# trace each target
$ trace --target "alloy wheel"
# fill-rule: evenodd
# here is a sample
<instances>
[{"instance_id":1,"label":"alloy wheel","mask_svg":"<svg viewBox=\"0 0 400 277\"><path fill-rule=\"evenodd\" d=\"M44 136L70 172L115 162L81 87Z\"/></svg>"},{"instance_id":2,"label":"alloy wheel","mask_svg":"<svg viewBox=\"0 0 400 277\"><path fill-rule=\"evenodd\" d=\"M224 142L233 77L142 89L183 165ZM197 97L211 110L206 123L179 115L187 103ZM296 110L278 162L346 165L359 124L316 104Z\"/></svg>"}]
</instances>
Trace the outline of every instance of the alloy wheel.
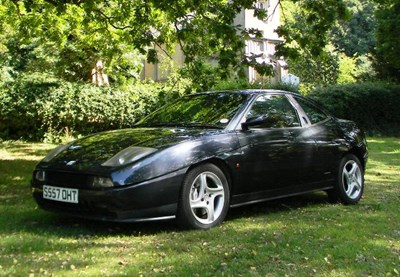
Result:
<instances>
[{"instance_id":1,"label":"alloy wheel","mask_svg":"<svg viewBox=\"0 0 400 277\"><path fill-rule=\"evenodd\" d=\"M219 177L215 174L211 172L201 172L194 180L191 186L190 191L189 197L190 207L193 214L197 221L203 224L209 224L215 222L221 214L223 210L224 206L225 193L224 188L222 182Z\"/></svg>"},{"instance_id":2,"label":"alloy wheel","mask_svg":"<svg viewBox=\"0 0 400 277\"><path fill-rule=\"evenodd\" d=\"M361 170L358 164L354 160L350 160L345 163L342 174L342 182L344 190L347 196L351 199L357 199L362 192L362 175Z\"/></svg>"}]
</instances>

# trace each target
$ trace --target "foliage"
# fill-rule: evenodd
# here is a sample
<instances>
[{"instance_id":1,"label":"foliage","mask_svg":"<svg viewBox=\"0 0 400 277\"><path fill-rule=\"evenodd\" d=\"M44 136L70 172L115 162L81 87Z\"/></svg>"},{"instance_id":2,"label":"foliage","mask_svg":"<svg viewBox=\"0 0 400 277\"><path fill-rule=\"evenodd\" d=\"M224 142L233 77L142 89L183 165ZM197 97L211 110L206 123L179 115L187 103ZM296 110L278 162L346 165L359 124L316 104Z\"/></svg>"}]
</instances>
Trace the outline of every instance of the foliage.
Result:
<instances>
[{"instance_id":1,"label":"foliage","mask_svg":"<svg viewBox=\"0 0 400 277\"><path fill-rule=\"evenodd\" d=\"M262 75L271 75L271 66L255 63L255 56L244 57L244 38L261 36L260 30L234 25L234 17L242 8L253 9L258 18L265 19L267 15L264 10L255 7L255 0L212 1L133 1L123 0L101 1L55 1L51 0L25 1L2 0L0 4L0 70L13 78L20 73L38 72L54 74L58 78L70 81L88 81L96 60L103 60L111 82L117 85L131 84L138 79L143 60L158 62L160 53L170 57L176 44L180 45L185 55L184 77L192 78L200 91L216 83L207 75L201 74L207 71L220 79L235 77L242 78L243 66L252 66ZM350 57L374 57L374 64L380 78L398 80L399 61L397 25L399 4L397 0L378 1L344 0L315 1L311 0L279 0L285 22L277 31L286 42L278 46L278 56L285 56L303 81L318 80L324 84L334 84L338 73L337 54L325 46L332 44L336 50ZM208 68L205 62L210 56L218 62L213 68ZM357 61L357 66L367 67L371 63L364 58ZM370 79L375 74L361 74L362 79ZM310 68L309 72L301 72L299 68ZM311 72L324 72L317 76ZM369 68L364 72L372 72Z\"/></svg>"},{"instance_id":2,"label":"foliage","mask_svg":"<svg viewBox=\"0 0 400 277\"><path fill-rule=\"evenodd\" d=\"M288 5L291 12L290 17L286 17L284 24L278 28L277 33L285 39L285 43L277 46L278 56L284 56L294 60L300 57L306 48L310 56L317 57L323 54L326 45L328 45L330 40L329 36L331 28L339 19L343 20L351 18L346 6L344 0L315 1L311 0L299 0L297 1L288 1Z\"/></svg>"},{"instance_id":3,"label":"foliage","mask_svg":"<svg viewBox=\"0 0 400 277\"><path fill-rule=\"evenodd\" d=\"M33 72L50 73L64 80L71 81L90 81L91 70L95 65L97 61L104 58L109 70L110 79L114 81L121 81L122 77L137 78L137 73L141 67L141 62L143 58L130 42L126 40L118 30L112 30L106 21L95 20L95 12L89 13L82 6L60 2L56 5L44 0L36 1L1 1L0 18L2 45L3 50L0 54L0 64L13 68L16 72Z\"/></svg>"},{"instance_id":4,"label":"foliage","mask_svg":"<svg viewBox=\"0 0 400 277\"><path fill-rule=\"evenodd\" d=\"M176 44L180 45L184 53L187 70L192 72L191 76L196 76L196 71L203 60L212 57L218 61L218 72L222 78L229 77L231 71L236 72L241 77L243 66L252 65L262 75L271 74L271 67L267 64L254 64L255 56L244 57L244 38L261 36L260 30L248 29L243 26L234 25L235 16L243 9L254 9L254 15L263 20L268 16L265 10L256 7L255 0L245 0L223 1L219 0L201 1L116 0L108 1L56 1L52 0L24 1L2 0L0 9L1 45L1 59L3 65L12 67L19 72L45 71L54 73L59 78L71 81L86 81L90 76L91 69L97 60L103 60L107 67L107 73L114 82L121 83L138 77L144 57L150 62L156 62L159 58L157 49L162 49L163 54L170 56ZM303 49L307 47L312 54L320 53L326 44L329 27L338 19L342 19L348 17L343 0L316 1L308 0L289 0L299 5L303 13L307 29L294 31L291 25L280 28L279 33L288 43L279 50L290 58L297 51L296 44ZM307 38L299 37L299 33L307 33Z\"/></svg>"},{"instance_id":5,"label":"foliage","mask_svg":"<svg viewBox=\"0 0 400 277\"><path fill-rule=\"evenodd\" d=\"M338 1L331 7L328 5L322 8L318 8L318 1L283 1L283 15L284 21L282 25L278 30L278 34L286 38L285 44L277 46L278 55L282 55L287 58L289 66L289 71L300 78L302 87L312 88L316 86L335 84L337 80L339 72L339 59L333 48L329 46L330 38L321 34L330 31L331 26L336 23L338 19L346 19L348 15L344 9L345 6L344 1Z\"/></svg>"},{"instance_id":6,"label":"foliage","mask_svg":"<svg viewBox=\"0 0 400 277\"><path fill-rule=\"evenodd\" d=\"M301 1L294 3L291 1L284 1L283 13L284 17L284 22L281 28L286 37L291 37L285 44L279 47L283 54L287 55L291 72L300 77L302 90L307 91L318 86L324 86L339 83L346 83L369 80L376 80L376 75L372 67L371 59L375 44L375 38L374 34L376 22L374 14L376 8L376 4L370 0L366 1L356 0L344 0L342 4L346 7L346 12L341 17L332 15L331 24L323 27L327 30L327 37L318 37L310 36L311 31L319 21L311 22L309 18L315 17L311 11ZM320 40L326 40L327 47L321 48L316 48L320 51L314 51L310 44L316 43ZM329 12L330 11L323 11L323 14ZM332 8L327 5L328 10Z\"/></svg>"},{"instance_id":7,"label":"foliage","mask_svg":"<svg viewBox=\"0 0 400 277\"><path fill-rule=\"evenodd\" d=\"M339 73L339 59L338 55L328 50L321 52L318 56L314 56L307 50L309 49L305 49L300 52L302 55L294 60L289 59L289 68L290 72L291 72L299 77L303 85L307 85L308 83L311 87L320 86L325 86L335 84L337 81Z\"/></svg>"},{"instance_id":8,"label":"foliage","mask_svg":"<svg viewBox=\"0 0 400 277\"><path fill-rule=\"evenodd\" d=\"M44 74L20 75L17 79L5 82L0 87L0 136L4 139L13 139L44 140L50 142L106 130L128 127L148 113L179 96L201 90L245 89L250 88L272 88L290 90L294 92L295 88L282 84L250 84L244 79L235 79L228 81L216 80L207 71L202 75L213 82L206 83L202 86L182 77L179 73L173 72L167 83L137 82L130 85L126 84L118 89L114 88L100 88L90 84L66 82Z\"/></svg>"},{"instance_id":9,"label":"foliage","mask_svg":"<svg viewBox=\"0 0 400 277\"><path fill-rule=\"evenodd\" d=\"M217 54L221 69L238 68L241 63L239 52L244 48L244 42L237 27L232 24L236 13L243 7L252 7L252 1L235 1L231 3L217 0L203 2L177 1L170 2L156 1L90 1L17 1L6 0L1 2L0 16L0 24L3 30L9 30L9 33L2 33L0 37L5 38L3 60L19 71L45 70L53 72L60 78L71 81L84 81L89 79L91 71L97 60L104 60L108 68L108 73L112 79L121 81L121 76L136 78L141 66L141 62L146 56L149 63L158 61L157 47L168 53L172 52L175 44L180 44L185 55L188 68L200 58Z\"/></svg>"},{"instance_id":10,"label":"foliage","mask_svg":"<svg viewBox=\"0 0 400 277\"><path fill-rule=\"evenodd\" d=\"M137 83L133 86L120 90L109 88L100 88L89 84L60 81L56 79L42 79L44 75L35 75L27 77L23 77L12 83L5 84L0 90L0 135L5 138L43 139L47 141L56 141L65 136L75 136L112 129L128 127L143 116L163 103L163 98L178 95L180 91L172 92L174 88L169 88L160 84L150 83Z\"/></svg>"},{"instance_id":11,"label":"foliage","mask_svg":"<svg viewBox=\"0 0 400 277\"><path fill-rule=\"evenodd\" d=\"M339 72L337 82L338 84L342 84L355 83L356 81L356 70L357 72L356 63L356 58L349 57L343 54L339 55Z\"/></svg>"},{"instance_id":12,"label":"foliage","mask_svg":"<svg viewBox=\"0 0 400 277\"><path fill-rule=\"evenodd\" d=\"M280 83L272 83L267 80L260 80L256 82L249 83L248 79L240 75L232 76L226 76L226 78L221 77L222 72L216 66L210 63L203 61L196 63L197 68L194 70L187 70L187 68L183 68L179 71L180 81L181 83L182 77L186 77L186 79L190 79L191 83L190 87L192 91L199 92L213 90L224 90L247 89L254 89L271 88L295 91L298 89L293 86ZM195 72L197 73L192 76L191 74Z\"/></svg>"},{"instance_id":13,"label":"foliage","mask_svg":"<svg viewBox=\"0 0 400 277\"><path fill-rule=\"evenodd\" d=\"M356 121L359 125L370 134L391 135L400 136L400 111L399 113L400 100L399 96L400 90L400 86L378 82L376 83L365 83L341 85L337 85L319 89L310 92L309 95L322 104L337 117Z\"/></svg>"},{"instance_id":14,"label":"foliage","mask_svg":"<svg viewBox=\"0 0 400 277\"><path fill-rule=\"evenodd\" d=\"M192 83L192 89L197 92L204 91L208 90L221 80L221 75L218 69L218 67L202 59L197 59L188 65L178 70L178 74L182 77L190 79Z\"/></svg>"},{"instance_id":15,"label":"foliage","mask_svg":"<svg viewBox=\"0 0 400 277\"><path fill-rule=\"evenodd\" d=\"M295 92L298 92L298 87L290 85L290 84L279 83L259 82L250 83L245 79L231 79L229 80L220 80L222 81L216 83L211 89L212 90L228 90L251 89L270 89L283 90Z\"/></svg>"},{"instance_id":16,"label":"foliage","mask_svg":"<svg viewBox=\"0 0 400 277\"><path fill-rule=\"evenodd\" d=\"M400 78L400 33L398 30L400 19L400 1L396 0L387 0L379 2L379 8L376 13L377 20L376 41L376 53L374 63L375 68L382 79L387 79L399 82Z\"/></svg>"},{"instance_id":17,"label":"foliage","mask_svg":"<svg viewBox=\"0 0 400 277\"><path fill-rule=\"evenodd\" d=\"M372 65L371 57L370 55L366 55L351 57L347 56L341 52L338 56L339 71L338 75L337 84L347 84L361 82L369 82L374 81L378 79Z\"/></svg>"},{"instance_id":18,"label":"foliage","mask_svg":"<svg viewBox=\"0 0 400 277\"><path fill-rule=\"evenodd\" d=\"M374 14L376 10L376 4L369 0L345 0L346 7L352 16L347 20L339 20L332 28L330 42L334 45L336 50L339 51L347 56L352 58L368 54L373 52L375 45L375 32L376 20Z\"/></svg>"},{"instance_id":19,"label":"foliage","mask_svg":"<svg viewBox=\"0 0 400 277\"><path fill-rule=\"evenodd\" d=\"M368 138L369 158L367 165L364 197L358 205L351 206L327 204L327 195L321 193L283 199L243 207L230 210L226 221L219 227L206 231L182 231L177 229L173 222L139 223L107 223L61 217L36 208L28 187L33 167L55 145L8 142L0 143L0 225L1 241L0 254L1 276L157 276L161 275L184 276L247 276L251 275L258 276L399 276L400 256L400 208L399 204L400 186L400 144L398 138Z\"/></svg>"}]
</instances>

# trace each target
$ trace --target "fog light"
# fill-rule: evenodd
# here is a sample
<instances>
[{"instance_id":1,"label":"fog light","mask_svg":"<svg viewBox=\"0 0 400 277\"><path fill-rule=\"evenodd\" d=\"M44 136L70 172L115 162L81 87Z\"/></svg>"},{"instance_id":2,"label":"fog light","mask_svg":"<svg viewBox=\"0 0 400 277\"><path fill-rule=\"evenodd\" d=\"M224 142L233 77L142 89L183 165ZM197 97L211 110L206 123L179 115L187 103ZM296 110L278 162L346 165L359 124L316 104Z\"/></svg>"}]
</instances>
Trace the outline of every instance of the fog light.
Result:
<instances>
[{"instance_id":1,"label":"fog light","mask_svg":"<svg viewBox=\"0 0 400 277\"><path fill-rule=\"evenodd\" d=\"M106 188L113 187L114 185L111 179L110 178L102 177L93 177L92 181L92 185L93 187L97 187Z\"/></svg>"},{"instance_id":2,"label":"fog light","mask_svg":"<svg viewBox=\"0 0 400 277\"><path fill-rule=\"evenodd\" d=\"M44 182L45 180L46 175L45 171L39 170L40 171L36 171L35 175L35 179L40 182Z\"/></svg>"}]
</instances>

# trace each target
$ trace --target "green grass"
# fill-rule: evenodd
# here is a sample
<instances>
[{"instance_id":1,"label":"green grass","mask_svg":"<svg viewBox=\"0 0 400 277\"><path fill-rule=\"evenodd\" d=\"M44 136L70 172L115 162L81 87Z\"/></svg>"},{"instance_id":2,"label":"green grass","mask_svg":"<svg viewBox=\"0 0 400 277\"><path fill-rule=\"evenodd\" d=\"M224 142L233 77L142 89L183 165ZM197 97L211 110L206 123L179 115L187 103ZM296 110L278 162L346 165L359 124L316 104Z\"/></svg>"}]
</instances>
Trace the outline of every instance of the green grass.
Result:
<instances>
[{"instance_id":1,"label":"green grass","mask_svg":"<svg viewBox=\"0 0 400 277\"><path fill-rule=\"evenodd\" d=\"M0 276L136 276L169 275L200 276L383 276L399 276L400 268L400 139L388 138L369 138L370 159L367 167L365 195L359 204L354 206L333 205L327 203L327 195L319 193L249 206L231 210L225 222L219 227L206 231L183 231L176 228L173 222L161 222L141 224L124 224L97 222L69 218L45 212L37 208L30 194L29 182L35 163L45 155L54 145L13 142L0 142Z\"/></svg>"}]
</instances>

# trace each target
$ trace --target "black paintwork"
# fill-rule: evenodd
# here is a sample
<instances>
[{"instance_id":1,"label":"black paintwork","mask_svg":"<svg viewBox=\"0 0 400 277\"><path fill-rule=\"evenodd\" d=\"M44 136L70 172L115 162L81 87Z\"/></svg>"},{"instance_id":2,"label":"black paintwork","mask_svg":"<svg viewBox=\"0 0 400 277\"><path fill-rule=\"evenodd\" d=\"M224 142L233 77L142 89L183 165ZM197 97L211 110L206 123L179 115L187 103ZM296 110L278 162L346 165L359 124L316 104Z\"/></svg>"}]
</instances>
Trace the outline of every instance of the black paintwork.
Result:
<instances>
[{"instance_id":1,"label":"black paintwork","mask_svg":"<svg viewBox=\"0 0 400 277\"><path fill-rule=\"evenodd\" d=\"M161 124L157 128L152 116L133 128L100 133L77 140L49 162L39 162L33 175L39 170L47 172L44 183L32 178L33 195L40 207L52 211L83 217L117 221L138 221L148 219L175 216L182 182L187 170L203 162L212 162L220 166L228 178L231 188L231 206L236 206L281 197L331 188L336 177L339 163L343 156L350 152L358 156L364 167L367 160L367 149L363 132L351 121L340 120L331 116L313 126L292 96L301 97L291 93L269 90L253 90L239 92L222 92L223 96L233 94L241 97L232 96L231 103L238 107L224 111L230 122L215 123L215 117L201 124ZM257 97L264 94L284 94L295 108L301 121L301 126L288 128L253 128L249 126L242 127L243 118ZM112 167L101 165L122 150L131 146L156 148L155 152L130 164ZM43 199L42 188L44 184L79 189L79 205ZM94 175L112 178L114 188L93 188L90 183ZM217 109L214 102L211 106L201 109Z\"/></svg>"}]
</instances>

